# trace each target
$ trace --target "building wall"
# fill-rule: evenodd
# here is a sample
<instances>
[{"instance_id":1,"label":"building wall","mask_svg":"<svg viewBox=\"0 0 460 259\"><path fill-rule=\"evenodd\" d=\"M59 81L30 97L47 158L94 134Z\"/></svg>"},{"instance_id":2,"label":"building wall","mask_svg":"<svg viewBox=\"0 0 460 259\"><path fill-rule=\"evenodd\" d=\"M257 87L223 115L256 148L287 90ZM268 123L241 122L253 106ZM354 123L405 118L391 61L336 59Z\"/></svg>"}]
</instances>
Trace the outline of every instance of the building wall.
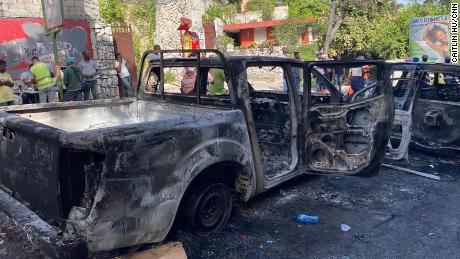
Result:
<instances>
[{"instance_id":1,"label":"building wall","mask_svg":"<svg viewBox=\"0 0 460 259\"><path fill-rule=\"evenodd\" d=\"M263 20L262 17L262 12L260 11L248 11L250 12L245 12L232 14L230 18L230 22L234 24L242 23L259 22ZM272 19L275 20L279 20L286 19L288 16L288 6L277 6L272 14Z\"/></svg>"},{"instance_id":2,"label":"building wall","mask_svg":"<svg viewBox=\"0 0 460 259\"><path fill-rule=\"evenodd\" d=\"M258 43L263 42L265 42L267 39L267 28L255 28L254 31L254 42Z\"/></svg>"},{"instance_id":3,"label":"building wall","mask_svg":"<svg viewBox=\"0 0 460 259\"><path fill-rule=\"evenodd\" d=\"M254 43L254 29L244 29L240 30L240 38L241 46L247 46L253 43Z\"/></svg>"},{"instance_id":4,"label":"building wall","mask_svg":"<svg viewBox=\"0 0 460 259\"><path fill-rule=\"evenodd\" d=\"M204 30L202 24L202 17L208 7L212 4L213 0L156 0L156 20L155 43L160 45L164 49L181 49L180 37L180 33L177 29L180 24L180 18L185 17L193 21L191 30L198 33L202 47L204 47Z\"/></svg>"},{"instance_id":5,"label":"building wall","mask_svg":"<svg viewBox=\"0 0 460 259\"><path fill-rule=\"evenodd\" d=\"M111 98L118 97L118 82L114 65L115 60L112 33L111 27L101 22L99 14L99 5L98 0L64 0L64 15L65 20L84 20L88 21L91 32L91 38L93 57L98 61L100 73L98 84L99 87L97 95L102 98ZM41 0L0 0L0 18L43 18L41 6Z\"/></svg>"}]
</instances>

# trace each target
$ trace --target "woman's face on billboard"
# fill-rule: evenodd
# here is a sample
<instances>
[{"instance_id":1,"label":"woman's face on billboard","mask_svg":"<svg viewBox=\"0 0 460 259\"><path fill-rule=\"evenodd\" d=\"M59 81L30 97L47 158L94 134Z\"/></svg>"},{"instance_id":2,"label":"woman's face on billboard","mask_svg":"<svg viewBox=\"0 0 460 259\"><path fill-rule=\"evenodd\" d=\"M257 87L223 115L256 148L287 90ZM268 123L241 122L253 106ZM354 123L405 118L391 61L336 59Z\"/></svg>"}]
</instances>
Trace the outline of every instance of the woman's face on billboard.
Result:
<instances>
[{"instance_id":1,"label":"woman's face on billboard","mask_svg":"<svg viewBox=\"0 0 460 259\"><path fill-rule=\"evenodd\" d=\"M435 34L436 38L443 42L445 42L449 39L447 39L447 34L444 30L440 29L438 29Z\"/></svg>"}]
</instances>

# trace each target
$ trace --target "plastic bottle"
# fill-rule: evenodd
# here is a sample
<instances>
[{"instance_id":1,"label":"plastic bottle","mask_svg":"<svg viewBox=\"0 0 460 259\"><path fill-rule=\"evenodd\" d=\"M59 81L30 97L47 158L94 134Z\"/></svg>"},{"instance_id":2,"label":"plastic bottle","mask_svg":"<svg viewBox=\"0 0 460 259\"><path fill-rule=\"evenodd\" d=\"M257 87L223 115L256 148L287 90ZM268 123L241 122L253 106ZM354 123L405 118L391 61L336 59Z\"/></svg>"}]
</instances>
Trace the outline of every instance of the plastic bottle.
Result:
<instances>
[{"instance_id":1,"label":"plastic bottle","mask_svg":"<svg viewBox=\"0 0 460 259\"><path fill-rule=\"evenodd\" d=\"M295 218L297 222L305 224L318 224L319 222L319 217L317 216L313 216L302 214L299 215L295 217Z\"/></svg>"}]
</instances>

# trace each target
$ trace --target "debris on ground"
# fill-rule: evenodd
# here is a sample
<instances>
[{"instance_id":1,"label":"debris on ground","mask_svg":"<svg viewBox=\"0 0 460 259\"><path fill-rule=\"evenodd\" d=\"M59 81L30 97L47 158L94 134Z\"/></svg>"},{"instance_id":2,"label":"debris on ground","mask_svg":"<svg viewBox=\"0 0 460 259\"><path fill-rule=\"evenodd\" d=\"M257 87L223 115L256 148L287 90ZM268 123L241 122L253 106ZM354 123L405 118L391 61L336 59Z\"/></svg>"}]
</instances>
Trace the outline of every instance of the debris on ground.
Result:
<instances>
[{"instance_id":1,"label":"debris on ground","mask_svg":"<svg viewBox=\"0 0 460 259\"><path fill-rule=\"evenodd\" d=\"M311 215L301 214L295 217L295 218L298 223L309 224L318 224L319 222L319 217L317 216Z\"/></svg>"},{"instance_id":2,"label":"debris on ground","mask_svg":"<svg viewBox=\"0 0 460 259\"><path fill-rule=\"evenodd\" d=\"M344 232L348 232L351 228L349 225L345 224L341 224L341 230Z\"/></svg>"},{"instance_id":3,"label":"debris on ground","mask_svg":"<svg viewBox=\"0 0 460 259\"><path fill-rule=\"evenodd\" d=\"M441 177L433 174L430 174L418 171L412 169L406 168L399 166L392 165L388 164L382 164L382 166L392 169L400 171L417 175L431 179L440 181L441 179Z\"/></svg>"},{"instance_id":4,"label":"debris on ground","mask_svg":"<svg viewBox=\"0 0 460 259\"><path fill-rule=\"evenodd\" d=\"M369 241L365 240L365 236L364 234L356 233L355 234L355 238L362 242L366 243L370 243Z\"/></svg>"},{"instance_id":5,"label":"debris on ground","mask_svg":"<svg viewBox=\"0 0 460 259\"><path fill-rule=\"evenodd\" d=\"M282 189L280 189L280 194L283 198L284 197L288 194Z\"/></svg>"},{"instance_id":6,"label":"debris on ground","mask_svg":"<svg viewBox=\"0 0 460 259\"><path fill-rule=\"evenodd\" d=\"M383 220L377 224L373 226L375 227L372 228L376 228L389 222L396 218L396 214L391 214L389 217Z\"/></svg>"}]
</instances>

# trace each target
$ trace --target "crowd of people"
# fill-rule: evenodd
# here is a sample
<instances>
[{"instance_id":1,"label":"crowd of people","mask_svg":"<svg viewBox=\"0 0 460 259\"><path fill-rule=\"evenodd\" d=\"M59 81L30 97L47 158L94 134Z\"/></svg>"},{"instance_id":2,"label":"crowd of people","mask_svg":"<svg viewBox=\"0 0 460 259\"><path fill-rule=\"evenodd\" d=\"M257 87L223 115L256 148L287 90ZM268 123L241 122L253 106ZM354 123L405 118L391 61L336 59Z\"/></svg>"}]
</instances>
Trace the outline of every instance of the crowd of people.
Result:
<instances>
[{"instance_id":1,"label":"crowd of people","mask_svg":"<svg viewBox=\"0 0 460 259\"><path fill-rule=\"evenodd\" d=\"M15 87L15 82L11 76L7 71L7 64L5 60L0 60L0 106L8 106L17 103L25 104L63 102L101 99L97 90L97 80L99 73L97 61L93 59L88 51L82 52L83 59L77 64L74 57L67 57L65 64L57 68L50 64L42 61L36 56L32 57L28 69L20 74L18 82ZM131 84L131 79L126 60L117 52L115 64L120 83L123 88L123 96L127 97ZM20 99L19 103L16 99Z\"/></svg>"},{"instance_id":2,"label":"crowd of people","mask_svg":"<svg viewBox=\"0 0 460 259\"><path fill-rule=\"evenodd\" d=\"M37 56L31 57L31 63L27 71L22 72L19 77L18 92L21 98L22 104L45 103L52 103L59 100L64 102L71 101L79 101L99 98L96 88L97 77L99 73L97 62L92 59L89 52L85 51L82 53L83 59L79 64L75 64L75 57L68 57L65 65L59 69L55 68L50 64L42 61ZM14 82L7 70L7 64L5 60L0 60L0 106L12 105L15 103ZM62 96L57 95L62 91Z\"/></svg>"}]
</instances>

